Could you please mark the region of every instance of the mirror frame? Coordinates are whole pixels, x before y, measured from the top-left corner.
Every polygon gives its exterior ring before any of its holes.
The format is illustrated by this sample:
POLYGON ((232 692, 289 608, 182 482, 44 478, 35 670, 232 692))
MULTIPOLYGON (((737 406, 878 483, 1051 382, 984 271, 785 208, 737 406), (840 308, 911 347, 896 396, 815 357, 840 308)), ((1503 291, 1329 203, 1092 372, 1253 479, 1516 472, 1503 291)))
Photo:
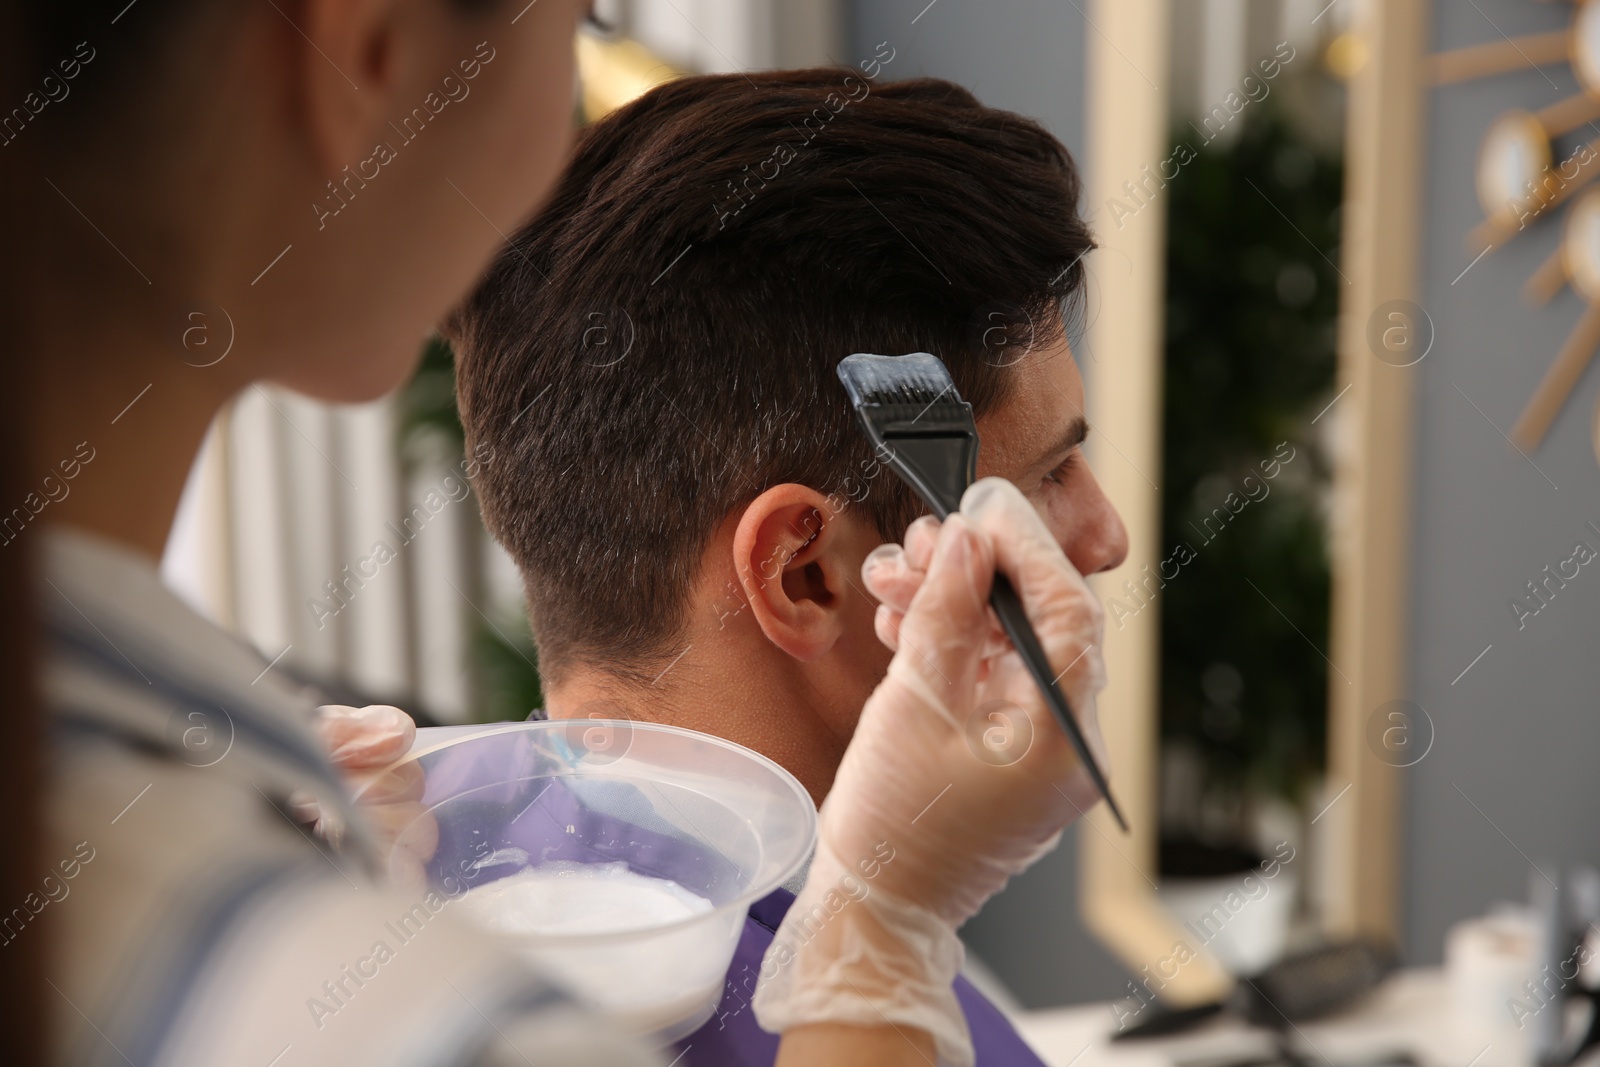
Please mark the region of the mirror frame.
MULTIPOLYGON (((1381 705, 1406 693, 1414 371, 1381 362, 1367 345, 1368 320, 1382 304, 1416 296, 1419 191, 1424 157, 1424 84, 1427 22, 1424 0, 1358 4, 1352 29, 1366 56, 1348 84, 1345 198, 1340 270, 1350 281, 1342 295, 1338 340, 1339 430, 1333 477, 1336 522, 1330 532, 1332 574, 1329 658, 1340 667, 1329 679, 1327 780, 1333 800, 1319 817, 1325 852, 1318 860, 1324 929, 1331 936, 1364 934, 1398 942, 1399 773, 1367 746, 1367 719, 1381 705)), ((1100 697, 1100 721, 1113 756, 1113 780, 1134 828, 1125 839, 1102 807, 1092 812, 1079 836, 1082 915, 1091 932, 1136 975, 1159 971, 1161 998, 1174 1005, 1201 1003, 1224 993, 1233 980, 1204 952, 1169 978, 1160 966, 1180 941, 1193 941, 1161 905, 1156 888, 1159 745, 1159 626, 1147 624, 1105 634, 1104 657, 1111 684, 1100 697)), ((1115 229, 1102 220, 1090 269, 1100 297, 1086 334, 1096 425, 1095 470, 1127 521, 1131 544, 1125 567, 1094 580, 1102 598, 1160 558, 1160 492, 1144 472, 1159 472, 1161 462, 1165 201, 1161 197, 1146 207, 1148 224, 1115 229)), ((1162 0, 1094 0, 1088 48, 1087 210, 1120 193, 1124 179, 1165 154, 1169 115, 1166 94, 1132 66, 1130 54, 1167 69, 1170 5, 1162 0)))

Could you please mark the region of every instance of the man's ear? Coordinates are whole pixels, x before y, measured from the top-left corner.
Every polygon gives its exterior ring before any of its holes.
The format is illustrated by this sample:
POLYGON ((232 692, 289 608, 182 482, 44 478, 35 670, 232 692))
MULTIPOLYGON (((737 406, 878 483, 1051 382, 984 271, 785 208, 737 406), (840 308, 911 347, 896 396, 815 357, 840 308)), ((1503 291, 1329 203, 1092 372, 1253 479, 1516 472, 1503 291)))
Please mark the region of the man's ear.
POLYGON ((798 661, 812 661, 828 652, 844 632, 843 610, 850 563, 840 557, 840 517, 823 494, 800 484, 783 484, 767 489, 746 507, 735 530, 733 546, 735 567, 753 616, 769 640, 798 661))
POLYGON ((395 0, 303 0, 299 7, 300 24, 293 29, 285 25, 289 46, 297 50, 302 99, 319 166, 330 177, 336 177, 345 165, 352 165, 372 154, 375 138, 398 106, 394 98, 401 60, 400 21, 395 0))

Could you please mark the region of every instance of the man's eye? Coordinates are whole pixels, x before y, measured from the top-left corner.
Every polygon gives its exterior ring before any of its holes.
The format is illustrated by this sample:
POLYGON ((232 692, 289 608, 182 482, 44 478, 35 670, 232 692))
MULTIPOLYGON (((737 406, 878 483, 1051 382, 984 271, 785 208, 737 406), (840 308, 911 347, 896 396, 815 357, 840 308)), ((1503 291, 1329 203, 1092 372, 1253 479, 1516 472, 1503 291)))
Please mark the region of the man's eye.
POLYGON ((1074 468, 1078 460, 1078 452, 1073 452, 1060 464, 1045 476, 1045 481, 1058 485, 1062 484, 1066 477, 1074 468))
POLYGON ((603 17, 598 12, 598 0, 591 0, 586 7, 583 21, 589 27, 603 34, 610 34, 616 32, 616 25, 603 17))

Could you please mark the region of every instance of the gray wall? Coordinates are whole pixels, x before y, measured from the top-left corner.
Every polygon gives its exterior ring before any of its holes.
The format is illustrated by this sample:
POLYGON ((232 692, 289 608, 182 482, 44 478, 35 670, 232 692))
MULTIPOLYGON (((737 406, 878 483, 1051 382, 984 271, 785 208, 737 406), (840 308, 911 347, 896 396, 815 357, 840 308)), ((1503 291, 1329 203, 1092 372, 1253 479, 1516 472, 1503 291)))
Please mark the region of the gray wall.
MULTIPOLYGON (((1508 107, 1535 109, 1575 91, 1574 78, 1563 65, 1434 90, 1430 99, 1422 223, 1421 301, 1437 326, 1437 341, 1417 372, 1410 686, 1436 727, 1434 748, 1406 774, 1403 896, 1406 956, 1413 962, 1438 961, 1446 926, 1501 899, 1526 899, 1528 861, 1599 861, 1600 787, 1594 771, 1600 745, 1596 695, 1600 690, 1600 566, 1588 567, 1520 632, 1508 602, 1545 566, 1565 560, 1580 537, 1600 549, 1600 538, 1583 523, 1600 520, 1600 474, 1589 433, 1599 384, 1593 371, 1584 376, 1544 445, 1525 460, 1503 439, 1580 313, 1580 300, 1568 291, 1543 310, 1526 307, 1517 296, 1522 282, 1557 245, 1563 211, 1556 210, 1454 281, 1471 260, 1461 241, 1481 216, 1474 192, 1474 162, 1486 125, 1508 107), (1490 644, 1492 649, 1454 685, 1451 681, 1490 644)), ((1435 3, 1432 12, 1435 49, 1460 47, 1518 34, 1564 27, 1570 7, 1499 0, 1476 0, 1476 4, 1435 3)))
MULTIPOLYGON (((926 75, 948 78, 974 91, 986 104, 1030 115, 1051 129, 1081 162, 1084 139, 1084 73, 1086 24, 1078 5, 1047 0, 938 0, 929 8, 926 0, 854 0, 847 25, 850 62, 871 56, 878 42, 887 41, 897 50, 887 72, 893 78, 926 75)), ((1078 913, 1077 830, 1069 830, 1058 850, 1016 880, 962 931, 971 950, 990 966, 1027 1007, 1038 1007, 1111 998, 1124 992, 1125 972, 1085 930, 1078 913)))
POLYGON ((1039 120, 1062 140, 1076 158, 1084 145, 1085 23, 1080 4, 1051 0, 936 0, 930 8, 927 0, 852 0, 847 18, 847 39, 854 59, 869 57, 878 42, 887 41, 898 51, 888 71, 895 78, 923 75, 942 77, 967 86, 988 105, 1015 111, 1039 120))

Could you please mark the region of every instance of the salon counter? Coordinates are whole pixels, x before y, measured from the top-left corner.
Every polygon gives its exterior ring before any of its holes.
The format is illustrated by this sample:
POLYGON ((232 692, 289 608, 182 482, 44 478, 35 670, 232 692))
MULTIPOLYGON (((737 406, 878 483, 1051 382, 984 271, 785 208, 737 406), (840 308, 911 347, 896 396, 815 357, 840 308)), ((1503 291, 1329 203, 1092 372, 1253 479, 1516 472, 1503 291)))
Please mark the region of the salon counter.
MULTIPOLYGON (((1463 1024, 1453 1013, 1443 970, 1413 969, 1399 972, 1356 1007, 1340 1015, 1290 1028, 1295 1050, 1315 1067, 1353 1067, 1394 1062, 1394 1055, 1407 1052, 1420 1067, 1529 1067, 1525 1048, 1514 1029, 1491 1032, 1463 1024)), ((1273 1054, 1273 1036, 1230 1020, 1215 1019, 1188 1034, 1116 1044, 1109 1040, 1118 1028, 1109 1003, 1024 1013, 1013 1018, 1018 1029, 1050 1067, 1222 1067, 1273 1054)))

